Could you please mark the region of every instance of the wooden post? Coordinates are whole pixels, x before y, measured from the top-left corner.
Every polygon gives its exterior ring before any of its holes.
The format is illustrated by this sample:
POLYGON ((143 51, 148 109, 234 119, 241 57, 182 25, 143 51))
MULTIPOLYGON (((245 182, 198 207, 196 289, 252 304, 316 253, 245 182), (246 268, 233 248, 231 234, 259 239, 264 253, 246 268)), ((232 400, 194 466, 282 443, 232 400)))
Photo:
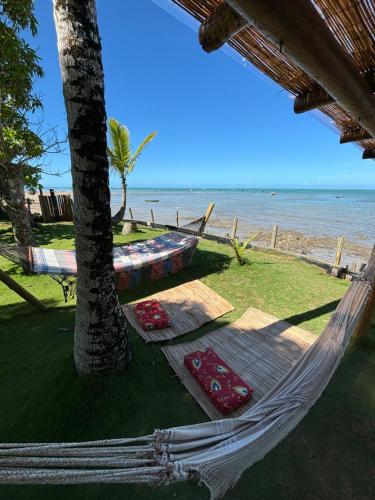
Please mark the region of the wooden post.
POLYGON ((58 205, 57 199, 55 194, 54 189, 50 189, 50 193, 53 210, 54 220, 56 221, 60 220, 58 205))
POLYGON ((275 248, 277 243, 278 227, 278 225, 273 225, 272 229, 271 242, 271 248, 275 248))
POLYGON ((154 226, 155 223, 154 218, 153 210, 151 209, 150 208, 151 215, 152 225, 154 226))
POLYGON ((176 214, 176 227, 179 227, 179 213, 177 209, 176 214))
POLYGON ((132 210, 129 206, 129 211, 131 219, 134 219, 132 211, 132 210))
POLYGON ((16 293, 36 308, 41 311, 47 310, 47 307, 42 303, 34 296, 18 283, 6 273, 0 269, 0 281, 1 281, 16 293))
POLYGON ((214 208, 214 204, 212 203, 211 202, 208 206, 205 216, 205 223, 207 223, 214 208))
POLYGON ((343 249, 344 243, 344 239, 343 237, 339 237, 338 240, 336 250, 335 262, 335 266, 340 266, 341 262, 343 249))
POLYGON ((363 271, 364 276, 362 276, 369 284, 371 288, 370 294, 368 298, 365 310, 359 325, 358 326, 354 335, 352 336, 359 337, 363 337, 368 331, 371 321, 374 316, 375 312, 375 268, 374 264, 375 258, 375 246, 374 246, 369 260, 363 271))
POLYGON ((31 200, 32 199, 28 198, 26 200, 28 212, 30 216, 32 216, 31 207, 31 200))
POLYGON ((233 241, 236 237, 238 222, 238 218, 235 218, 233 223, 232 234, 231 239, 233 239, 233 241))
POLYGON ((214 206, 213 202, 212 204, 211 202, 208 206, 205 216, 202 218, 202 222, 198 231, 196 232, 200 235, 202 235, 204 231, 206 225, 213 210, 214 206))

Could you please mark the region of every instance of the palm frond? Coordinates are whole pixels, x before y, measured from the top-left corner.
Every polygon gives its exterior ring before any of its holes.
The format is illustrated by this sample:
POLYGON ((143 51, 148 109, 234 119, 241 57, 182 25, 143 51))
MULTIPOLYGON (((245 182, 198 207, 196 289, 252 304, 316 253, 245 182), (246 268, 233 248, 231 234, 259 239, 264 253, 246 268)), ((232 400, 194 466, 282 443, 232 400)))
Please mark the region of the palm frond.
POLYGON ((141 154, 143 150, 154 138, 157 134, 157 131, 154 131, 145 138, 138 147, 134 153, 131 157, 128 164, 127 169, 128 173, 132 172, 135 166, 136 162, 141 154))
POLYGON ((108 121, 108 125, 111 141, 111 146, 107 148, 107 152, 111 167, 118 172, 124 172, 127 168, 131 157, 130 142, 130 133, 126 126, 122 125, 114 118, 110 118, 108 121))
POLYGON ((261 234, 262 233, 257 233, 247 238, 244 242, 240 242, 239 238, 231 239, 230 240, 230 244, 232 247, 235 253, 236 258, 239 264, 241 265, 245 264, 245 261, 244 254, 250 242, 256 240, 261 234))

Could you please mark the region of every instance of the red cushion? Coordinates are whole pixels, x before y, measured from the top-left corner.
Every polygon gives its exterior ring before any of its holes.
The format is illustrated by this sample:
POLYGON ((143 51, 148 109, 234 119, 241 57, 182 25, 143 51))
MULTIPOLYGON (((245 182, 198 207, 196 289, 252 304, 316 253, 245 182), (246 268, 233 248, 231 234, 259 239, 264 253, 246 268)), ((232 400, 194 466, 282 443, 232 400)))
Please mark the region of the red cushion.
POLYGON ((166 312, 157 300, 148 300, 137 303, 134 307, 133 310, 143 329, 147 331, 166 328, 171 326, 170 319, 166 312))
POLYGON ((196 351, 189 354, 184 357, 184 364, 204 390, 218 409, 225 414, 230 412, 242 405, 250 399, 254 391, 252 387, 245 382, 220 358, 212 348, 196 351))

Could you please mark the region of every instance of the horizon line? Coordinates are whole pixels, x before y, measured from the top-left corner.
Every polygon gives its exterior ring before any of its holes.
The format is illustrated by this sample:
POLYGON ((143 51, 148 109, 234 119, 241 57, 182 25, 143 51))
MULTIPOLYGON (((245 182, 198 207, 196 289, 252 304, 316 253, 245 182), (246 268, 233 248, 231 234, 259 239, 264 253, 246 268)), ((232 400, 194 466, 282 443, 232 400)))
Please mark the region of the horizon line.
MULTIPOLYGON (((127 190, 136 189, 150 190, 153 189, 165 189, 172 190, 170 189, 183 190, 331 190, 352 191, 359 190, 374 191, 375 187, 301 187, 292 187, 294 186, 280 187, 275 186, 271 187, 266 186, 254 187, 248 187, 240 186, 236 187, 222 186, 216 186, 212 187, 204 186, 132 186, 128 186, 127 190)), ((73 189, 73 186, 43 186, 43 189, 73 189)), ((121 189, 121 186, 110 186, 110 189, 121 189)))

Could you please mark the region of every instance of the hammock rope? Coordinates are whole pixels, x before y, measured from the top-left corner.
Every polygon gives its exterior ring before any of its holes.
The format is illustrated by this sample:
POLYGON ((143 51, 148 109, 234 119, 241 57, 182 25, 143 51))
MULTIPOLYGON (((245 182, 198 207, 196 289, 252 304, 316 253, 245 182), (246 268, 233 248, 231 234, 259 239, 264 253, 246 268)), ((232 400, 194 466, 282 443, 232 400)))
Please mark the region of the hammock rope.
POLYGON ((114 226, 120 223, 124 218, 125 213, 125 209, 124 207, 120 207, 119 211, 113 216, 111 218, 111 225, 114 226))
POLYGON ((284 438, 301 420, 321 395, 339 364, 351 337, 357 330, 365 314, 375 286, 375 250, 361 277, 353 283, 341 301, 322 334, 286 375, 264 398, 239 417, 161 430, 155 430, 153 434, 136 438, 115 439, 77 443, 9 443, 0 445, 0 483, 15 484, 72 484, 105 483, 146 483, 158 485, 185 480, 195 477, 203 481, 209 488, 213 499, 220 497, 236 482, 247 468, 262 458, 284 438))

